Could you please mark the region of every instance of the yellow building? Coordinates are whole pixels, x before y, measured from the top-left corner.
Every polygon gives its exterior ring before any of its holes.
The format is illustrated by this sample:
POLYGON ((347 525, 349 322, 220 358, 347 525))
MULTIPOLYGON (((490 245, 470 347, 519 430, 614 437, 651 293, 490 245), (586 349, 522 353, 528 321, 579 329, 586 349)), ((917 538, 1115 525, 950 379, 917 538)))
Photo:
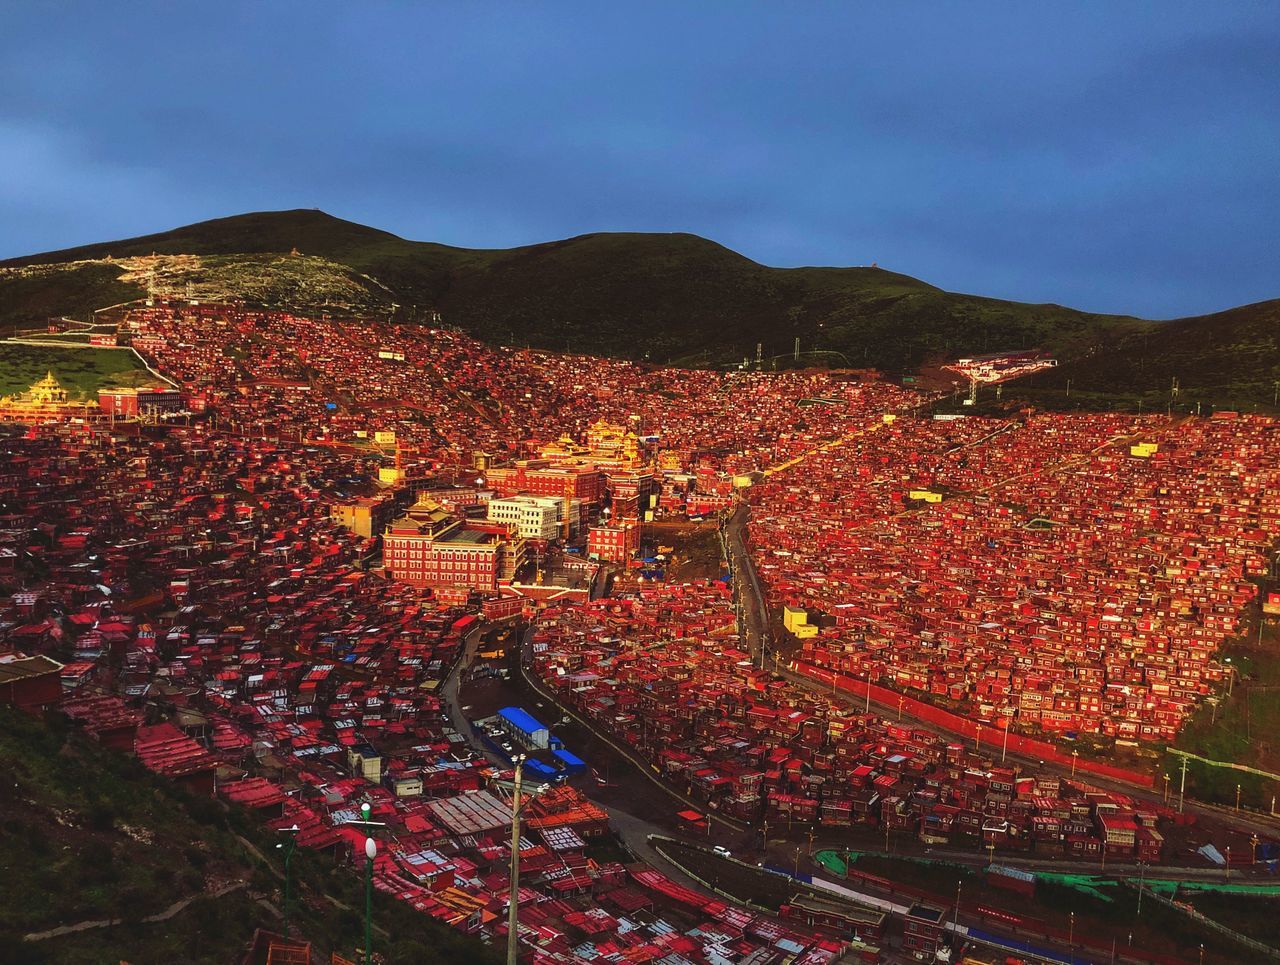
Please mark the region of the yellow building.
POLYGON ((103 417, 100 408, 96 402, 69 401, 67 393, 50 371, 45 377, 32 385, 28 391, 15 396, 0 396, 0 420, 16 421, 20 422, 99 418, 103 417))
POLYGON ((538 451, 539 457, 557 462, 584 460, 590 455, 590 448, 578 442, 565 433, 557 439, 541 446, 538 451))
POLYGON ((681 472, 683 469, 683 461, 679 453, 674 450, 665 450, 660 453, 658 461, 658 468, 664 472, 681 472))
POLYGON ((592 464, 607 470, 639 469, 644 463, 640 450, 638 436, 625 427, 600 418, 587 429, 585 444, 578 442, 568 435, 563 435, 557 439, 541 446, 538 451, 541 458, 547 459, 558 465, 571 464, 592 464))
POLYGON ((790 606, 783 607, 783 624, 785 629, 790 632, 794 633, 798 627, 807 625, 808 619, 807 611, 803 608, 790 606))
POLYGON ((376 497, 362 497, 349 502, 334 504, 330 510, 331 519, 357 535, 368 538, 381 534, 390 520, 393 503, 388 499, 380 499, 376 497))

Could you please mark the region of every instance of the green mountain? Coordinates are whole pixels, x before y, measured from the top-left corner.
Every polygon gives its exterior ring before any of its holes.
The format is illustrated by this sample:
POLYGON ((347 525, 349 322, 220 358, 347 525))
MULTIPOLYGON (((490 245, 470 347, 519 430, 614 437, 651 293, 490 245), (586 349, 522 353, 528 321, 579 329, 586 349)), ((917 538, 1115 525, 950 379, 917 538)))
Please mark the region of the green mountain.
POLYGON ((142 294, 148 277, 172 293, 188 282, 205 298, 234 293, 260 303, 309 311, 389 313, 402 320, 423 319, 434 309, 444 320, 489 341, 690 364, 730 364, 762 352, 788 365, 798 337, 804 364, 874 366, 896 374, 962 354, 1037 347, 1056 354, 1073 379, 1073 391, 1156 393, 1167 369, 1180 369, 1183 390, 1228 391, 1247 400, 1270 402, 1269 377, 1280 378, 1280 356, 1266 328, 1274 328, 1274 302, 1204 317, 1160 324, 1131 317, 1093 314, 1050 304, 1028 304, 947 292, 911 277, 873 267, 780 269, 763 266, 711 241, 689 234, 600 233, 515 249, 473 250, 407 240, 310 209, 250 214, 210 221, 147 236, 0 262, 0 325, 17 325, 56 312, 84 312, 100 290, 102 304, 142 294), (1233 375, 1247 360, 1260 374, 1243 384, 1233 375), (1148 363, 1139 368, 1134 347, 1143 346, 1148 363))

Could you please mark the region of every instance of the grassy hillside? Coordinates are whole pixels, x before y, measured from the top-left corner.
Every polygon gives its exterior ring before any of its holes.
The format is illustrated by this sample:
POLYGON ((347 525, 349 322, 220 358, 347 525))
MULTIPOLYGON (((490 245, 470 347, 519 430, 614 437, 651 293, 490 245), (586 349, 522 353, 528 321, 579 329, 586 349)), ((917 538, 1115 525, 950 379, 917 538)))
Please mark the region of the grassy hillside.
MULTIPOLYGON (((145 770, 135 759, 105 751, 56 720, 42 722, 0 706, 0 838, 0 959, 14 963, 170 962, 226 965, 249 940, 256 926, 280 930, 279 855, 273 837, 245 815, 208 798, 192 797, 145 770), (80 922, 109 920, 117 923, 35 941, 24 941, 22 936, 80 922), (189 897, 192 902, 166 921, 143 920, 189 897), (254 852, 270 856, 267 866, 254 852)), ((295 857, 294 935, 306 938, 327 957, 331 948, 352 956, 363 937, 363 890, 357 874, 301 849, 295 857)), ((392 962, 497 961, 490 950, 379 894, 375 899, 375 923, 390 934, 375 940, 392 962)))
POLYGON ((1147 332, 1124 333, 1103 349, 1083 358, 1068 361, 1054 372, 1037 378, 1046 387, 1065 388, 1066 378, 1090 391, 1143 398, 1146 404, 1159 409, 1169 403, 1175 378, 1179 383, 1178 402, 1183 406, 1197 402, 1247 409, 1274 405, 1280 380, 1280 300, 1271 300, 1214 314, 1168 322, 1147 332))
POLYGON ((164 384, 151 375, 133 352, 114 348, 62 348, 44 345, 27 345, 11 342, 0 344, 0 395, 16 394, 24 391, 51 371, 67 390, 69 397, 80 400, 96 400, 99 388, 116 387, 140 387, 164 384))
POLYGON ((1232 374, 1248 364, 1269 371, 1280 363, 1274 340, 1275 308, 1248 306, 1205 318, 1163 323, 945 292, 915 278, 875 268, 768 268, 703 238, 686 234, 595 234, 510 250, 471 250, 411 241, 309 209, 219 219, 144 237, 0 262, 0 286, 7 270, 44 271, 15 303, 0 297, 0 325, 56 305, 61 281, 47 266, 74 263, 111 271, 105 260, 181 254, 199 255, 197 283, 245 292, 246 297, 305 310, 393 310, 406 321, 436 308, 446 321, 492 341, 691 364, 728 364, 753 355, 761 342, 766 356, 791 355, 796 337, 812 363, 876 366, 892 373, 914 370, 927 361, 963 354, 1035 347, 1050 350, 1071 364, 1061 371, 1076 391, 1129 389, 1134 353, 1146 351, 1144 377, 1154 386, 1168 369, 1180 369, 1183 386, 1208 394, 1239 393, 1252 400, 1270 392, 1263 377, 1241 381, 1232 374), (304 259, 280 257, 296 249, 304 259))
POLYGON ((103 263, 82 263, 73 265, 50 265, 34 266, 23 270, 0 268, 0 333, 10 333, 15 325, 34 322, 41 323, 49 316, 66 315, 86 318, 94 309, 141 297, 145 292, 140 286, 120 281, 124 268, 103 263))

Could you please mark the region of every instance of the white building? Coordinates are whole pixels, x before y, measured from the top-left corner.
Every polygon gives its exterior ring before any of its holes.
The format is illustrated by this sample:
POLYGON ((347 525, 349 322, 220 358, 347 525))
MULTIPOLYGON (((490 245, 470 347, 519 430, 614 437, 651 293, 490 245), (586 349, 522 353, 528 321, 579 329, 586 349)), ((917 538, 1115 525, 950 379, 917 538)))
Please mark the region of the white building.
MULTIPOLYGON (((547 496, 518 495, 504 498, 492 499, 488 503, 487 520, 509 526, 517 538, 536 540, 554 540, 562 535, 564 500, 547 496)), ((571 530, 576 530, 580 512, 580 505, 571 506, 571 530)), ((582 500, 574 499, 573 504, 580 504, 582 500)))

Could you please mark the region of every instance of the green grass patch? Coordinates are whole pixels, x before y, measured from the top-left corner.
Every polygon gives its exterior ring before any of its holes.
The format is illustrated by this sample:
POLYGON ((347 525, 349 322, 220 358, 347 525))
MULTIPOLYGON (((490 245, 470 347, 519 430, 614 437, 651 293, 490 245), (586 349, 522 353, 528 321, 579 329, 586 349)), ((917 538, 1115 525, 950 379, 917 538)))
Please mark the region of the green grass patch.
POLYGON ((132 350, 114 348, 61 348, 39 345, 24 345, 10 342, 0 344, 0 394, 16 394, 26 391, 34 383, 51 371, 68 392, 69 397, 81 400, 96 400, 99 389, 113 387, 141 387, 165 384, 150 374, 132 350))
MULTIPOLYGON (((1229 696, 1223 692, 1216 707, 1208 703, 1200 707, 1173 745, 1212 760, 1239 763, 1280 774, 1280 625, 1273 618, 1266 626, 1260 644, 1255 634, 1232 643, 1223 653, 1239 674, 1229 696)), ((1258 810, 1270 810, 1272 796, 1280 793, 1277 782, 1255 775, 1190 761, 1187 767, 1187 793, 1203 800, 1234 806, 1239 784, 1241 806, 1258 810)), ((1175 794, 1181 778, 1181 758, 1166 754, 1164 765, 1175 794)))

